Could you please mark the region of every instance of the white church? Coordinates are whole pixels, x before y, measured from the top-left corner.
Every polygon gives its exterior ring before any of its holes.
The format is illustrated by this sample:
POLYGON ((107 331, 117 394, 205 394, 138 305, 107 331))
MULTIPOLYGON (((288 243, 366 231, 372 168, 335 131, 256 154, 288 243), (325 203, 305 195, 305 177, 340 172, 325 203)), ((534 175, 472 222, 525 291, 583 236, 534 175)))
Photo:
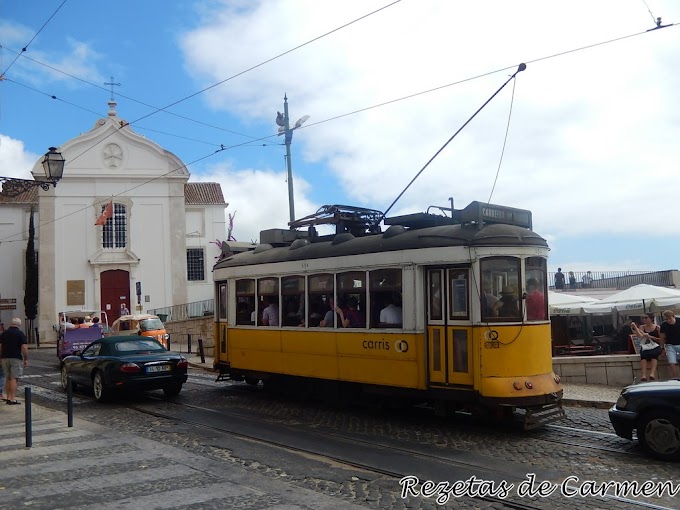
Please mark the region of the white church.
MULTIPOLYGON (((30 213, 34 209, 35 241, 39 271, 39 293, 37 326, 41 340, 54 338, 59 311, 68 310, 104 310, 110 323, 119 315, 121 304, 136 312, 213 298, 212 267, 221 251, 215 240, 226 240, 225 201, 219 183, 188 182, 190 174, 180 159, 154 142, 136 133, 116 112, 116 103, 110 100, 108 117, 98 120, 92 129, 57 147, 66 162, 63 176, 56 186, 46 191, 35 187, 12 198, 0 195, 0 318, 7 326, 12 316, 24 318, 25 256, 27 247, 30 213), (102 216, 109 204, 109 214, 102 216)), ((31 170, 35 179, 45 178, 40 159, 31 170)))

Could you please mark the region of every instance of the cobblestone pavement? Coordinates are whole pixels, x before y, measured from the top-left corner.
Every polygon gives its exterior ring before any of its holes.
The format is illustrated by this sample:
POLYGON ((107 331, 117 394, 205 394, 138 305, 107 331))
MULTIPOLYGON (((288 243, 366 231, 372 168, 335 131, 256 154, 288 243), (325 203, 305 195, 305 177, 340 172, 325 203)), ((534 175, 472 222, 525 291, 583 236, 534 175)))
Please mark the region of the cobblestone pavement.
MULTIPOLYGON (((338 509, 344 504, 354 504, 363 508, 397 509, 406 508, 504 508, 502 503, 464 497, 440 506, 431 498, 400 497, 398 479, 331 464, 326 461, 274 450, 263 445, 247 444, 218 434, 161 418, 149 418, 121 405, 103 406, 82 397, 76 408, 77 417, 95 423, 106 423, 108 428, 136 441, 153 441, 155 454, 147 458, 139 458, 135 443, 123 440, 107 445, 104 462, 110 458, 120 461, 130 454, 130 470, 163 475, 139 480, 152 495, 147 502, 152 503, 159 498, 168 503, 167 493, 173 501, 182 501, 181 508, 273 508, 284 504, 276 491, 254 496, 246 490, 241 501, 228 494, 210 499, 208 487, 221 486, 215 479, 223 470, 276 483, 284 495, 304 491, 331 499, 338 509), (192 457, 192 463, 177 462, 184 454, 192 457), (206 501, 193 501, 198 494, 206 494, 206 501)), ((561 427, 596 431, 606 436, 602 443, 630 447, 632 454, 615 453, 548 441, 539 433, 519 433, 463 420, 442 420, 420 410, 337 408, 310 401, 275 397, 241 384, 215 383, 213 374, 192 370, 189 382, 177 401, 219 410, 238 410, 271 422, 313 430, 355 435, 363 440, 392 440, 407 445, 429 445, 449 451, 473 452, 493 466, 494 462, 516 462, 526 466, 526 474, 543 469, 557 473, 549 482, 557 486, 569 475, 598 482, 644 480, 680 480, 678 465, 663 463, 641 456, 634 443, 608 435, 613 432, 605 409, 573 407, 568 409, 568 419, 561 427)), ((558 493, 548 498, 509 496, 509 500, 543 509, 570 509, 577 505, 585 509, 637 508, 624 502, 596 497, 568 499, 558 493)), ((57 441, 61 450, 50 455, 65 456, 64 461, 94 456, 86 441, 65 437, 57 441)), ((36 377, 36 403, 63 410, 63 403, 48 388, 57 385, 55 372, 47 384, 40 386, 36 377)), ((30 483, 67 490, 78 483, 39 477, 30 483)), ((678 508, 674 498, 664 497, 648 501, 668 508, 678 508)), ((128 496, 136 503, 145 497, 141 491, 128 496)), ((97 458, 93 457, 90 466, 97 473, 97 458)), ((0 489, 0 508, 15 508, 4 505, 0 489)), ((452 481, 443 473, 439 482, 452 481)), ((7 487, 13 486, 0 477, 0 482, 7 487)), ((35 508, 56 508, 51 506, 30 505, 35 508)), ((259 482, 253 485, 260 489, 267 484, 259 482)), ((78 475, 85 479, 87 469, 78 475)), ((86 481, 84 487, 94 490, 86 481)), ((109 499, 112 494, 100 492, 109 499)))

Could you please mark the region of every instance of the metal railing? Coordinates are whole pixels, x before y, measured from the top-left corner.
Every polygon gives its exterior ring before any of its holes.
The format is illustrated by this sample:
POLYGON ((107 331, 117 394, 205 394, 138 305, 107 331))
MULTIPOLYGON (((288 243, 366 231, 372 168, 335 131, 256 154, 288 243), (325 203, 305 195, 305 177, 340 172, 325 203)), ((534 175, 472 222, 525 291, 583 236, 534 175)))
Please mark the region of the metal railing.
MULTIPOLYGON (((648 272, 642 271, 621 271, 589 272, 585 271, 563 272, 565 276, 564 290, 571 290, 591 288, 606 288, 625 289, 638 284, 647 284, 659 286, 673 286, 673 282, 672 271, 665 271, 648 272), (574 277, 573 282, 569 280, 573 272, 574 277)), ((555 272, 548 272, 548 278, 549 288, 552 290, 556 289, 555 282, 555 272)))
POLYGON ((172 306, 148 310, 149 314, 157 315, 163 322, 170 321, 177 321, 206 316, 212 316, 214 313, 214 299, 210 299, 208 300, 200 301, 172 306))

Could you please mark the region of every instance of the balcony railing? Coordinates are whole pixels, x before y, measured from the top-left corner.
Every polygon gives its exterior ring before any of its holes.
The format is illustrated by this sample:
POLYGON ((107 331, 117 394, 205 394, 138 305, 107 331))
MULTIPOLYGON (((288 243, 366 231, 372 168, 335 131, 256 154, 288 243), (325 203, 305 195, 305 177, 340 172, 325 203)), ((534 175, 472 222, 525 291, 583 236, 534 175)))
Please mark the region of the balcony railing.
MULTIPOLYGON (((589 276, 587 272, 579 272, 573 271, 575 282, 570 284, 570 272, 562 272, 565 276, 564 290, 573 290, 589 288, 602 288, 625 289, 638 284, 647 284, 659 286, 674 286, 672 271, 658 271, 654 272, 636 271, 623 271, 591 272, 589 276), (590 275, 590 284, 588 284, 589 278, 590 275)), ((550 290, 555 290, 555 271, 548 273, 548 281, 550 290)))
POLYGON ((163 322, 170 321, 177 321, 206 316, 212 316, 214 313, 214 299, 210 299, 208 300, 200 301, 167 307, 148 310, 148 313, 159 316, 163 322))

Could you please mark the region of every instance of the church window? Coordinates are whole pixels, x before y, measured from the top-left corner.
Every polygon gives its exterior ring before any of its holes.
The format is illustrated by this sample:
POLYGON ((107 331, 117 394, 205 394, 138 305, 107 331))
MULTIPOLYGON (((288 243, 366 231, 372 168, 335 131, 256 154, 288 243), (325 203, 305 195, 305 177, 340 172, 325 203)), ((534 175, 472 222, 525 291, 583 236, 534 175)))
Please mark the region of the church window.
MULTIPOLYGON (((113 210, 113 216, 107 219, 106 223, 103 228, 103 238, 102 240, 103 248, 107 248, 111 249, 116 248, 125 248, 127 245, 127 219, 126 206, 115 202, 113 210)), ((103 212, 106 206, 102 206, 102 212, 103 212)))
POLYGON ((187 277, 188 281, 205 281, 204 256, 204 250, 201 248, 187 248, 187 277))

